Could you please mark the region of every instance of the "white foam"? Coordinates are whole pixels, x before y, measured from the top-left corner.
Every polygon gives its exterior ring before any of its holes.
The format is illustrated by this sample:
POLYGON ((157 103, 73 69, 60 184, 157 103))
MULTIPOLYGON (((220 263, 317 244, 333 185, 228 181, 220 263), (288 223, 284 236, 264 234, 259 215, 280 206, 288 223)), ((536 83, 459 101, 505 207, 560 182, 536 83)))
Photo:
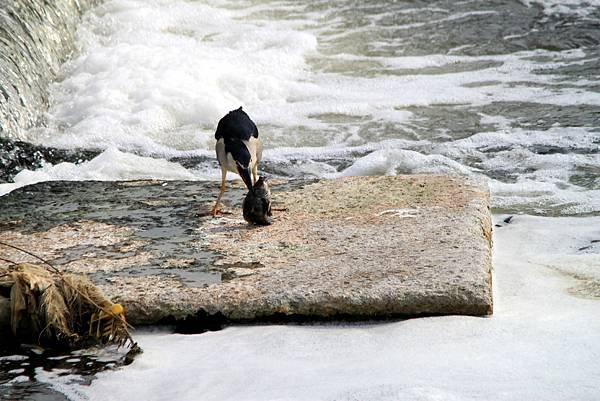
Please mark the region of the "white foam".
MULTIPOLYGON (((165 333, 137 334, 136 339, 145 351, 131 365, 117 370, 100 373, 91 386, 65 385, 60 379, 56 385, 74 399, 109 400, 226 400, 406 400, 515 401, 541 399, 548 401, 593 400, 597 395, 600 346, 596 336, 600 329, 600 303, 596 300, 576 298, 568 294, 567 288, 579 284, 571 277, 543 264, 554 257, 562 267, 581 264, 579 247, 597 237, 600 218, 548 218, 516 216, 511 223, 495 230, 494 245, 495 313, 490 319, 454 316, 413 319, 399 322, 374 324, 231 327, 221 331, 195 335, 177 335, 165 333)), ((495 216, 500 223, 505 216, 495 216)))
MULTIPOLYGON (((600 95, 588 81, 564 75, 564 67, 594 61, 586 48, 561 51, 534 50, 503 54, 473 56, 442 54, 403 57, 403 53, 364 51, 363 46, 345 47, 337 42, 336 35, 352 35, 363 30, 392 30, 398 28, 385 22, 391 15, 386 11, 364 14, 369 23, 348 28, 349 18, 334 11, 347 10, 348 4, 327 5, 326 17, 300 3, 260 3, 223 0, 209 4, 179 0, 109 0, 87 14, 79 32, 80 53, 60 70, 61 79, 53 86, 49 128, 29 131, 29 141, 66 148, 114 148, 144 156, 163 157, 200 155, 214 157, 214 128, 221 115, 242 104, 258 124, 266 149, 265 160, 281 162, 296 156, 295 165, 280 169, 289 176, 305 175, 331 177, 340 175, 326 160, 314 160, 340 155, 349 159, 372 151, 380 151, 359 159, 341 174, 395 174, 401 172, 422 172, 471 174, 483 169, 522 175, 510 189, 505 183, 493 183, 499 206, 518 204, 518 193, 522 190, 524 203, 530 201, 526 187, 537 181, 552 193, 536 200, 566 205, 564 210, 597 210, 596 191, 583 192, 569 180, 581 168, 588 169, 599 161, 594 152, 599 138, 592 128, 555 127, 547 131, 512 129, 510 120, 501 116, 483 116, 481 123, 495 125, 498 132, 480 132, 470 138, 438 144, 421 138, 431 138, 419 128, 419 113, 405 109, 444 104, 480 107, 500 102, 540 103, 564 106, 600 104, 600 95), (585 155, 540 155, 531 148, 538 146, 559 146, 585 155), (507 152, 495 152, 492 148, 505 146, 507 152)), ((117 179, 183 177, 219 178, 209 163, 188 174, 172 165, 148 170, 146 174, 131 167, 128 158, 112 158, 115 164, 96 174, 84 165, 49 165, 36 172, 22 172, 15 183, 1 185, 0 192, 5 193, 24 184, 49 179, 117 179)), ((456 12, 439 9, 426 9, 440 15, 439 21, 457 20, 490 11, 456 12)), ((377 36, 365 40, 376 49, 377 36)), ((413 13, 417 10, 408 8, 392 12, 413 13)), ((570 5, 586 6, 575 0, 569 0, 570 5)))
POLYGON ((574 14, 583 17, 589 16, 592 12, 597 11, 600 6, 600 1, 596 0, 519 0, 524 4, 529 7, 535 4, 543 8, 545 13, 549 15, 562 14, 574 14))
MULTIPOLYGON (((379 139, 354 135, 340 135, 340 131, 352 132, 368 121, 403 128, 412 115, 400 108, 437 104, 463 104, 484 105, 496 101, 539 102, 558 104, 600 103, 600 94, 560 78, 560 89, 551 86, 558 77, 551 74, 537 74, 538 70, 553 70, 585 57, 585 51, 579 49, 560 52, 537 50, 504 55, 470 57, 436 54, 417 57, 373 57, 357 53, 337 52, 323 55, 318 45, 320 27, 311 19, 319 16, 300 11, 297 5, 280 5, 293 11, 296 17, 287 20, 260 17, 271 8, 261 4, 239 4, 226 1, 210 5, 180 0, 114 0, 104 3, 87 16, 79 31, 81 54, 64 66, 61 72, 63 79, 52 88, 51 129, 30 131, 28 140, 65 148, 92 147, 103 149, 111 146, 148 155, 176 156, 181 151, 210 148, 216 122, 226 112, 242 104, 262 128, 266 148, 315 145, 315 137, 319 137, 318 145, 362 145, 379 139), (447 66, 453 64, 492 62, 499 64, 474 71, 402 76, 365 72, 364 76, 324 73, 313 67, 308 58, 344 62, 355 60, 378 64, 392 70, 447 66), (358 123, 328 124, 318 117, 330 114, 361 118, 358 123), (472 85, 485 82, 484 86, 472 85)), ((482 12, 448 14, 442 20, 453 20, 482 12)), ((330 34, 322 40, 332 41, 330 34)))
POLYGON ((441 155, 428 155, 410 150, 396 149, 385 149, 373 152, 366 156, 359 159, 351 166, 341 172, 341 176, 376 175, 419 174, 434 173, 457 174, 470 175, 471 171, 463 165, 441 155))
POLYGON ((30 381, 30 379, 28 376, 20 375, 22 376, 17 376, 15 377, 11 380, 7 382, 0 384, 2 386, 9 386, 12 384, 16 384, 25 383, 30 381))
POLYGON ((516 175, 516 182, 501 182, 497 180, 490 180, 490 186, 493 196, 493 203, 495 207, 517 208, 521 205, 539 205, 539 211, 555 210, 565 214, 591 213, 600 211, 600 191, 596 189, 584 188, 570 181, 572 177, 587 171, 593 171, 600 163, 600 155, 591 151, 597 148, 600 137, 600 133, 581 128, 572 128, 554 127, 545 131, 534 131, 518 129, 497 132, 477 134, 465 139, 446 144, 438 145, 434 150, 454 159, 480 158, 482 161, 479 167, 485 171, 516 175), (569 153, 538 153, 536 149, 544 147, 555 149, 569 149, 569 153), (485 153, 495 148, 503 148, 506 150, 485 153))
POLYGON ((245 105, 257 116, 265 115, 264 109, 274 108, 302 87, 305 65, 303 55, 316 47, 316 38, 310 34, 272 24, 261 26, 236 19, 234 11, 195 2, 177 1, 131 1, 117 0, 107 2, 90 13, 79 32, 83 53, 63 68, 64 79, 53 87, 53 105, 49 113, 57 125, 66 126, 65 134, 57 138, 55 133, 43 139, 57 146, 68 147, 80 146, 104 148, 111 145, 130 150, 139 150, 151 153, 165 152, 165 148, 192 149, 203 145, 220 117, 229 110, 245 105))
POLYGON ((24 361, 28 359, 29 359, 29 357, 24 355, 7 355, 5 356, 0 356, 0 362, 3 361, 24 361))
POLYGON ((454 141, 449 144, 441 144, 439 147, 449 146, 457 149, 470 150, 476 149, 481 151, 485 151, 500 147, 522 148, 531 147, 541 147, 543 146, 563 149, 571 151, 580 150, 594 150, 598 148, 598 141, 600 141, 600 132, 580 127, 552 127, 546 130, 528 130, 520 128, 512 128, 508 127, 509 122, 503 119, 493 118, 488 117, 482 120, 482 123, 489 123, 493 121, 497 124, 501 124, 499 131, 491 132, 481 132, 460 140, 454 141))
MULTIPOLYGON (((600 133, 583 128, 553 127, 544 131, 504 128, 499 131, 478 133, 464 139, 446 142, 434 145, 425 141, 387 141, 380 144, 346 149, 359 153, 372 152, 360 158, 339 174, 326 169, 322 170, 321 177, 334 178, 340 176, 413 174, 426 173, 437 173, 484 176, 484 172, 494 172, 498 175, 515 175, 517 179, 501 181, 496 179, 489 180, 494 206, 505 208, 533 207, 541 213, 551 210, 555 213, 572 214, 600 212, 600 190, 584 188, 570 181, 572 177, 584 171, 593 171, 600 163, 600 154, 593 152, 600 140, 600 133), (569 153, 537 152, 545 147, 552 149, 569 149, 569 153), (469 168, 464 165, 475 158, 482 161, 475 167, 469 168)), ((493 121, 501 124, 508 124, 505 120, 488 117, 487 124, 493 121)), ((337 156, 341 156, 342 152, 338 151, 337 156)))
POLYGON ((570 215, 595 213, 600 212, 600 190, 585 190, 572 185, 563 184, 559 182, 545 181, 523 178, 514 183, 505 183, 490 179, 490 189, 493 195, 493 203, 495 208, 520 209, 526 208, 541 214, 549 213, 570 215))
POLYGON ((73 181, 94 180, 101 181, 147 179, 184 180, 214 179, 216 175, 203 175, 189 171, 180 165, 165 160, 139 156, 122 152, 114 148, 109 148, 93 159, 79 164, 64 162, 56 165, 48 164, 35 171, 23 170, 14 177, 14 183, 0 184, 0 196, 15 189, 38 182, 60 180, 73 181))
POLYGON ((497 129, 501 130, 505 130, 509 129, 511 125, 514 121, 503 116, 495 115, 487 115, 483 113, 480 113, 481 118, 480 121, 481 124, 487 124, 494 125, 497 129))

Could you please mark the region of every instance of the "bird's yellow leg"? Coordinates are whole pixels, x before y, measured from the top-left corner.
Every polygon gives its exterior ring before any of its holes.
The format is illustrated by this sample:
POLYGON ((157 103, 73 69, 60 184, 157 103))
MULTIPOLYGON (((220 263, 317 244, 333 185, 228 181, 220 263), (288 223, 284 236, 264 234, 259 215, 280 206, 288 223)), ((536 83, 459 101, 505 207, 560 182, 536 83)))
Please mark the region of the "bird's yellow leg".
POLYGON ((225 187, 226 170, 222 175, 221 185, 220 187, 220 191, 215 204, 211 212, 213 216, 215 216, 220 212, 220 208, 219 207, 220 201, 225 191, 226 185, 225 187))

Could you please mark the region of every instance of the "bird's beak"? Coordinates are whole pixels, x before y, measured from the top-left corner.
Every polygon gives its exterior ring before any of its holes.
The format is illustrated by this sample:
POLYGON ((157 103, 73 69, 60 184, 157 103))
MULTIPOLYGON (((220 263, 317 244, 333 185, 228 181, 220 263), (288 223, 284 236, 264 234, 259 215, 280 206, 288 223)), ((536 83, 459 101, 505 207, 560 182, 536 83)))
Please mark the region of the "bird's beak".
POLYGON ((249 169, 243 167, 238 164, 237 167, 238 173, 241 177, 248 189, 252 192, 254 192, 253 190, 253 186, 251 178, 249 169))

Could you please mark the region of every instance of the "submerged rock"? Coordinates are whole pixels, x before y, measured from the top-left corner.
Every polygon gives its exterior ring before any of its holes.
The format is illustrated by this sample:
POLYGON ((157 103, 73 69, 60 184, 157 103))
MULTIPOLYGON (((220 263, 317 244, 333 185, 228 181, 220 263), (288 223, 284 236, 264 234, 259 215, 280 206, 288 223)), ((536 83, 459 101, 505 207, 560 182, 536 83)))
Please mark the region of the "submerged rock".
MULTIPOLYGON (((388 177, 353 177, 336 180, 312 180, 272 182, 273 208, 287 211, 276 213, 274 225, 249 227, 242 218, 243 186, 235 181, 235 190, 227 191, 225 202, 235 214, 214 218, 203 215, 213 205, 219 183, 205 182, 144 181, 126 182, 47 182, 19 189, 0 199, 0 240, 28 248, 66 271, 87 273, 113 301, 125 305, 129 322, 140 324, 185 321, 189 330, 226 321, 293 319, 371 318, 447 314, 485 315, 492 312, 491 267, 491 226, 488 189, 473 179, 436 175, 388 177)), ((26 260, 8 250, 5 258, 20 261, 26 260)))
POLYGON ((24 169, 35 170, 41 168, 46 163, 57 164, 63 162, 78 163, 89 160, 98 155, 101 151, 80 149, 74 150, 59 149, 55 148, 36 145, 21 141, 16 141, 6 138, 0 137, 0 183, 7 182, 11 182, 18 173, 24 169))

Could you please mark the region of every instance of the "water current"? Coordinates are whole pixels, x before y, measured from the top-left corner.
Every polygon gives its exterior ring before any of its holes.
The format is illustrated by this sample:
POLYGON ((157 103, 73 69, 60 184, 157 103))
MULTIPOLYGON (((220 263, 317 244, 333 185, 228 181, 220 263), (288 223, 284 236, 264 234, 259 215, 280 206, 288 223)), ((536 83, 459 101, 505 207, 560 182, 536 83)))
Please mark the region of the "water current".
POLYGON ((263 170, 269 175, 291 177, 440 172, 488 177, 496 209, 547 215, 588 215, 600 212, 600 23, 600 9, 592 2, 464 1, 460 2, 380 1, 122 1, 108 1, 86 14, 78 32, 78 54, 61 68, 58 81, 51 86, 47 126, 27 131, 20 139, 44 147, 87 151, 80 160, 54 158, 14 177, 0 189, 3 193, 26 183, 51 179, 125 179, 142 177, 200 179, 216 179, 218 175, 213 155, 213 135, 217 120, 228 111, 241 105, 256 120, 267 150, 263 170), (174 161, 170 168, 151 168, 158 158, 174 161), (86 161, 102 151, 95 161, 86 161))

